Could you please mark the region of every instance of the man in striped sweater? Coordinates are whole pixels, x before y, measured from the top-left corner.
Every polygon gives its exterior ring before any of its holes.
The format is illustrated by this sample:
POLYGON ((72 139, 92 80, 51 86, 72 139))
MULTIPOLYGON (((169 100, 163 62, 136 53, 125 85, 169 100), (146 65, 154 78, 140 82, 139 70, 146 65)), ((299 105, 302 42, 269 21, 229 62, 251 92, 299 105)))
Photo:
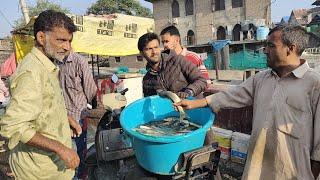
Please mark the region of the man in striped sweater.
POLYGON ((77 152, 79 156, 80 160, 80 164, 76 171, 75 177, 72 179, 85 179, 86 171, 84 163, 84 159, 86 155, 87 149, 87 126, 88 122, 87 115, 87 103, 90 103, 98 91, 92 75, 91 71, 87 62, 79 53, 71 52, 68 57, 58 64, 60 69, 59 77, 62 90, 64 97, 68 115, 69 122, 72 129, 72 139, 73 147, 77 152))
POLYGON ((181 40, 179 30, 174 26, 168 26, 162 30, 160 34, 162 43, 164 47, 164 49, 170 49, 175 51, 177 55, 181 55, 185 57, 185 59, 191 62, 196 65, 201 72, 203 76, 207 81, 207 85, 211 84, 211 80, 209 78, 209 74, 199 55, 197 53, 190 51, 186 50, 188 49, 184 47, 181 44, 181 40))

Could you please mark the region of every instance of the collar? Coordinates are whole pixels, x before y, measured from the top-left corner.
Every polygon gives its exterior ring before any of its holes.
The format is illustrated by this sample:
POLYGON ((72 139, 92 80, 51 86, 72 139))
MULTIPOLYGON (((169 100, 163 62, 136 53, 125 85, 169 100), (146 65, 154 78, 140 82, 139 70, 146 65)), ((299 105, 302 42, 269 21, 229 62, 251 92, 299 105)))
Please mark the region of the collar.
POLYGON ((160 63, 159 66, 160 69, 158 71, 151 68, 151 66, 149 66, 149 72, 153 75, 158 75, 162 68, 162 65, 161 67, 162 63, 160 63))
POLYGON ((158 71, 156 71, 151 68, 150 67, 149 73, 150 71, 150 74, 154 75, 158 75, 158 71))
MULTIPOLYGON (((310 68, 306 60, 302 59, 300 59, 300 61, 302 64, 292 71, 290 74, 294 75, 297 78, 301 78, 299 79, 303 78, 304 75, 310 68)), ((275 76, 278 76, 276 72, 272 70, 271 69, 271 74, 275 76)))
POLYGON ((72 62, 72 60, 73 52, 70 52, 68 56, 63 60, 63 63, 68 63, 72 62))
POLYGON ((181 51, 180 55, 185 56, 186 56, 187 52, 188 52, 187 48, 183 47, 182 48, 182 53, 181 51))
POLYGON ((303 64, 299 66, 299 67, 292 71, 292 74, 298 78, 302 78, 304 75, 310 68, 306 60, 301 59, 300 61, 304 63, 303 64))
POLYGON ((31 51, 32 54, 37 57, 37 58, 45 67, 47 69, 51 72, 54 72, 57 68, 57 67, 48 57, 43 54, 43 52, 41 52, 38 48, 34 47, 33 47, 31 51))

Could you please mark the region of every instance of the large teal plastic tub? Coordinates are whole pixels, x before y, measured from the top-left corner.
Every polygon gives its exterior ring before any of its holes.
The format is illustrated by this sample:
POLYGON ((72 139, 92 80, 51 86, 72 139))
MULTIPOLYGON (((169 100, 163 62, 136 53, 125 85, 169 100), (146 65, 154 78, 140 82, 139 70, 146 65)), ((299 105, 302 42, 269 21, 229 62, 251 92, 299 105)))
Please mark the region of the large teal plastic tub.
POLYGON ((196 130, 188 134, 175 136, 164 136, 160 137, 148 136, 139 133, 133 130, 133 128, 151 121, 161 120, 170 116, 179 116, 178 112, 174 110, 171 100, 157 96, 153 96, 141 99, 134 102, 125 108, 121 113, 120 120, 121 125, 125 132, 130 137, 137 161, 143 168, 153 173, 165 175, 170 175, 175 173, 175 166, 181 153, 198 148, 203 146, 206 132, 213 123, 214 115, 210 108, 200 108, 186 111, 192 122, 202 125, 202 128, 196 130))

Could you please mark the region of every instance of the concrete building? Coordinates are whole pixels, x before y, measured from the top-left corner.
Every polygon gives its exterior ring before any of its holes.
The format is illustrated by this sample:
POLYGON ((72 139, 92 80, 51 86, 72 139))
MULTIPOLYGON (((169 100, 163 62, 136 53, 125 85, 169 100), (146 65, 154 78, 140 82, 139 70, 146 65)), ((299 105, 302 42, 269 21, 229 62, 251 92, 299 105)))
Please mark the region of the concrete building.
POLYGON ((207 43, 211 40, 222 39, 229 39, 237 41, 251 38, 253 37, 248 35, 248 32, 254 32, 258 26, 267 26, 271 25, 271 0, 146 0, 153 3, 153 10, 155 22, 155 32, 158 33, 167 26, 174 25, 178 28, 181 34, 183 45, 195 45, 207 43))

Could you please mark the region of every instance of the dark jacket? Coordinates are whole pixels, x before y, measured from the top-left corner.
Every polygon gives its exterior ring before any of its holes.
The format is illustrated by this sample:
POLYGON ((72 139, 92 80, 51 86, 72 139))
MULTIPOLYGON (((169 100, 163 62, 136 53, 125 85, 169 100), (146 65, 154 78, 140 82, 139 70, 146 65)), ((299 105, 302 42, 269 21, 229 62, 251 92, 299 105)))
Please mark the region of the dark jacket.
POLYGON ((145 98, 146 96, 157 95, 156 90, 159 89, 171 91, 176 93, 184 91, 187 89, 192 90, 194 96, 196 96, 205 90, 207 84, 205 79, 202 75, 200 71, 195 65, 190 62, 185 60, 184 56, 178 55, 173 51, 167 50, 161 53, 160 67, 160 71, 156 72, 152 71, 150 67, 143 79, 143 91, 145 98))

